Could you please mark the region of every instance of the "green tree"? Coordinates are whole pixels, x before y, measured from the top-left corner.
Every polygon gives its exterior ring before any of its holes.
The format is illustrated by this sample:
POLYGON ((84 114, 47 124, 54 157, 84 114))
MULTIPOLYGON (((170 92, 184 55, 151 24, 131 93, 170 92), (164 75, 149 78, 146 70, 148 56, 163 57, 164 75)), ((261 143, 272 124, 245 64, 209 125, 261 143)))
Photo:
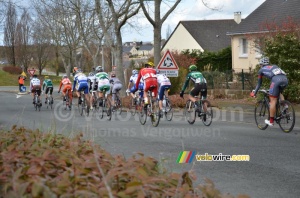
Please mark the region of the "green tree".
POLYGON ((294 32, 289 33, 279 33, 274 37, 265 40, 265 47, 264 51, 266 56, 270 57, 270 62, 276 64, 286 72, 289 82, 289 84, 285 91, 284 95, 290 100, 296 102, 300 102, 299 97, 300 93, 299 89, 300 77, 300 41, 299 36, 294 32))

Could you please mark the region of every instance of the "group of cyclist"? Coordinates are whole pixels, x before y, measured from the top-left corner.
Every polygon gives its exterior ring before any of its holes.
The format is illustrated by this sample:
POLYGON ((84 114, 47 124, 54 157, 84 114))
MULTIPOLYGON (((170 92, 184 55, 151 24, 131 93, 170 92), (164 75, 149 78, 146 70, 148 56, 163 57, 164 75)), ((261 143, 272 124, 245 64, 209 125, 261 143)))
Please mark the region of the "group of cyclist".
MULTIPOLYGON (((93 72, 90 72, 88 76, 85 75, 80 68, 75 67, 73 70, 74 79, 73 86, 67 75, 64 75, 60 83, 58 94, 62 88, 62 93, 65 99, 67 90, 69 94, 70 104, 72 103, 72 93, 76 86, 77 85, 76 93, 78 97, 78 104, 81 104, 81 97, 80 92, 83 91, 86 100, 89 108, 93 108, 91 104, 93 97, 90 97, 90 93, 97 92, 99 98, 103 98, 103 92, 108 92, 111 88, 112 96, 112 104, 114 107, 115 96, 119 90, 121 90, 123 86, 121 81, 117 78, 115 73, 111 73, 111 75, 105 72, 101 66, 97 66, 93 72)), ((148 97, 148 91, 151 90, 154 97, 158 97, 161 117, 163 113, 162 102, 164 94, 168 95, 166 90, 171 89, 171 83, 169 78, 165 74, 160 74, 159 70, 155 70, 153 62, 147 62, 140 71, 134 69, 132 72, 132 76, 130 77, 126 92, 130 93, 131 97, 135 98, 135 92, 140 90, 140 97, 144 99, 145 108, 149 104, 148 97)), ((250 97, 255 97, 262 83, 262 77, 266 77, 271 80, 270 91, 269 89, 270 101, 270 119, 264 122, 270 126, 273 126, 276 105, 278 96, 281 100, 285 100, 281 92, 285 89, 288 84, 288 80, 285 72, 276 65, 270 65, 268 57, 262 57, 259 63, 261 67, 258 73, 258 82, 254 91, 250 93, 250 97)), ((201 95, 201 99, 206 99, 207 95, 207 82, 202 73, 197 70, 197 65, 189 65, 189 72, 180 93, 180 97, 183 97, 186 88, 191 80, 195 85, 189 93, 189 99, 194 102, 197 107, 199 105, 195 96, 201 95)), ((41 90, 45 91, 45 103, 47 102, 48 92, 51 96, 54 88, 51 79, 46 75, 42 85, 40 81, 35 74, 30 81, 30 88, 33 98, 36 91, 40 99, 41 90)), ((100 105, 102 105, 100 100, 100 105)))
POLYGON ((139 90, 141 92, 140 93, 139 97, 143 98, 145 107, 146 109, 149 102, 148 95, 148 91, 152 91, 154 99, 156 97, 157 97, 159 102, 160 114, 160 116, 163 116, 164 111, 162 103, 163 97, 163 96, 168 94, 168 90, 171 88, 171 84, 170 80, 166 75, 162 74, 161 75, 159 70, 154 69, 154 64, 151 62, 147 62, 142 69, 138 72, 137 70, 133 70, 129 81, 128 88, 126 92, 129 92, 133 99, 134 97, 135 99, 135 92, 139 90))

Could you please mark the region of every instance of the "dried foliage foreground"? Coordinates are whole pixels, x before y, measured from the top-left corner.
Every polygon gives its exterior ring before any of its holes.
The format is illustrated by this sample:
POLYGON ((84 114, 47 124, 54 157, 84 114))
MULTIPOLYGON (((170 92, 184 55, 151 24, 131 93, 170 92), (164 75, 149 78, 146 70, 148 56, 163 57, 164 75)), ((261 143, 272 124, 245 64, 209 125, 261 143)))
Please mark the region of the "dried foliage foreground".
POLYGON ((114 157, 106 151, 91 142, 83 140, 80 135, 73 139, 69 139, 61 135, 47 133, 43 133, 38 130, 30 130, 20 127, 15 126, 9 131, 1 131, 0 142, 1 153, 0 158, 0 197, 95 197, 233 197, 229 195, 222 196, 211 181, 207 180, 206 185, 193 188, 192 177, 188 172, 182 174, 174 173, 160 173, 158 169, 158 162, 154 159, 141 154, 128 159, 118 156, 114 157))

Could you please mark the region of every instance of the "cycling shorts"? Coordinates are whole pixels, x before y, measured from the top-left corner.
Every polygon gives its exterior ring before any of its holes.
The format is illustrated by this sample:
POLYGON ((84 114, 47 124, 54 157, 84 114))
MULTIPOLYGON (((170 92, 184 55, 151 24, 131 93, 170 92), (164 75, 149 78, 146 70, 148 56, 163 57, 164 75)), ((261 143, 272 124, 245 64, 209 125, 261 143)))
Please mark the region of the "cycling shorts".
POLYGON ((120 83, 115 83, 112 88, 112 94, 118 93, 116 92, 122 89, 122 84, 120 83))
POLYGON ((273 76, 271 80, 271 83, 269 91, 270 97, 272 97, 277 98, 280 94, 286 87, 288 84, 288 80, 286 76, 284 75, 275 75, 277 76, 273 76))
POLYGON ((38 96, 40 96, 41 92, 41 86, 40 85, 36 85, 32 87, 31 93, 33 93, 37 92, 38 96))
POLYGON ((53 87, 47 87, 45 93, 46 94, 48 94, 49 91, 51 96, 53 92, 53 87))
POLYGON ((81 92, 79 91, 84 91, 84 94, 88 94, 89 92, 88 83, 86 82, 82 82, 84 83, 80 83, 77 90, 77 91, 81 92))
POLYGON ((205 83, 195 83, 194 88, 190 91, 190 95, 194 97, 194 96, 198 96, 199 94, 200 93, 201 93, 201 97, 202 99, 206 99, 207 95, 207 84, 205 83))
POLYGON ((164 93, 166 89, 170 89, 171 85, 164 85, 160 86, 158 94, 158 98, 159 100, 163 100, 164 93))
POLYGON ((153 90, 151 91, 155 94, 152 96, 156 97, 157 93, 158 85, 157 80, 156 78, 148 77, 150 78, 145 79, 144 84, 144 91, 148 92, 151 88, 153 90))

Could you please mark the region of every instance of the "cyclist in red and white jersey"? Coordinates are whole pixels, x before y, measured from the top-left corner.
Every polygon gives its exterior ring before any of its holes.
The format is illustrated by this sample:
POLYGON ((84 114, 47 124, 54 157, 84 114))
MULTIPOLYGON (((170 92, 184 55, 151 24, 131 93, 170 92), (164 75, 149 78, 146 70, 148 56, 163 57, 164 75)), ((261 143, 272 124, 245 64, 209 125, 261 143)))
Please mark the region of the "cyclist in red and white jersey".
POLYGON ((138 90, 139 84, 142 78, 144 81, 144 100, 145 108, 148 104, 148 99, 147 94, 148 90, 152 89, 153 93, 154 93, 153 97, 156 97, 157 93, 158 86, 157 82, 156 71, 157 70, 153 69, 154 65, 152 62, 148 62, 145 64, 145 68, 141 69, 138 75, 138 76, 135 87, 137 88, 134 90, 138 90))

